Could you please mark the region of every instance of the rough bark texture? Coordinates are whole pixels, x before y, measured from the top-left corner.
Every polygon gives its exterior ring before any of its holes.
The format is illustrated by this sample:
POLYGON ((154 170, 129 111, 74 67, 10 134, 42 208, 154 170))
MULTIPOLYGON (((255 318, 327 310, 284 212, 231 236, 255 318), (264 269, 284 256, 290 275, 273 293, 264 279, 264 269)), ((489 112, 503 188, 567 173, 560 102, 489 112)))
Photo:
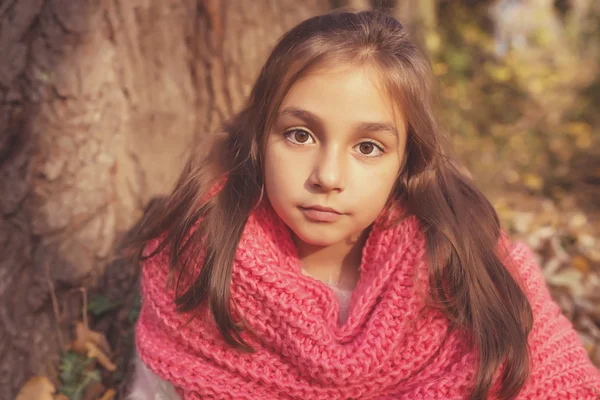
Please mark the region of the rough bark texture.
POLYGON ((117 239, 133 225, 150 199, 166 193, 174 182, 189 142, 216 128, 222 120, 240 107, 260 66, 279 35, 304 18, 325 10, 328 2, 283 0, 276 1, 112 0, 2 0, 0 4, 0 226, 0 399, 14 398, 16 391, 31 374, 47 375, 56 381, 61 337, 64 343, 69 338, 73 313, 81 312, 81 297, 74 287, 101 288, 110 296, 132 292, 136 281, 133 267, 121 264, 107 270, 117 239), (58 316, 53 311, 52 292, 56 293, 58 316))

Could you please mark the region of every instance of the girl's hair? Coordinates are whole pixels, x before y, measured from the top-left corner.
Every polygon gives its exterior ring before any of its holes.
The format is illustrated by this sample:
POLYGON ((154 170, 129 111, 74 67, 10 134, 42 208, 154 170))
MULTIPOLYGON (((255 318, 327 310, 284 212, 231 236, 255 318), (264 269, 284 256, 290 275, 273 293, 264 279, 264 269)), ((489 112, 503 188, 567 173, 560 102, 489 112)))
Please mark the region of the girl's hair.
POLYGON ((262 68, 245 107, 226 124, 222 132, 211 137, 209 146, 191 156, 171 195, 162 205, 146 213, 131 241, 141 260, 144 244, 160 236, 160 245, 152 254, 162 251, 167 245, 172 271, 179 271, 176 287, 176 304, 180 311, 195 311, 206 300, 218 328, 227 342, 239 348, 251 351, 240 335, 241 327, 233 321, 230 304, 230 285, 234 256, 249 215, 263 197, 263 156, 268 134, 282 100, 295 81, 315 68, 328 63, 373 66, 377 68, 389 93, 402 108, 408 121, 405 160, 390 198, 391 202, 401 202, 408 213, 417 217, 425 233, 432 300, 450 320, 453 329, 463 329, 470 339, 480 361, 472 399, 487 398, 496 371, 502 370, 499 395, 507 399, 516 397, 528 375, 528 357, 527 338, 532 326, 532 311, 524 292, 504 264, 498 250, 502 235, 499 220, 493 206, 456 167, 434 113, 432 79, 428 60, 409 39, 404 27, 394 18, 376 11, 352 12, 338 11, 308 19, 284 35, 262 68), (190 274, 199 258, 204 260, 199 274, 190 274))

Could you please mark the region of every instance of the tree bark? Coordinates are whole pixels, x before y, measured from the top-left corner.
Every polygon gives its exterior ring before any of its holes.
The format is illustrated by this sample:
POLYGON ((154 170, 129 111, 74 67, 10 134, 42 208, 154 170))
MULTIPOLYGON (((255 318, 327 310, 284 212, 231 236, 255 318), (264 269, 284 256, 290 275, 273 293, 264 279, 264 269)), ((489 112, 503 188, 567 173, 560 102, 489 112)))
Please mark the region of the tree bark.
POLYGON ((106 272, 117 239, 139 218, 145 205, 153 198, 167 193, 179 172, 186 149, 192 141, 213 130, 241 106, 262 63, 279 36, 301 20, 325 10, 328 2, 314 1, 115 0, 0 0, 0 305, 0 399, 10 399, 30 375, 47 375, 56 381, 60 347, 69 338, 70 310, 81 311, 81 298, 73 288, 99 288, 118 294, 133 290, 136 276, 132 266, 121 266, 108 276, 106 272))

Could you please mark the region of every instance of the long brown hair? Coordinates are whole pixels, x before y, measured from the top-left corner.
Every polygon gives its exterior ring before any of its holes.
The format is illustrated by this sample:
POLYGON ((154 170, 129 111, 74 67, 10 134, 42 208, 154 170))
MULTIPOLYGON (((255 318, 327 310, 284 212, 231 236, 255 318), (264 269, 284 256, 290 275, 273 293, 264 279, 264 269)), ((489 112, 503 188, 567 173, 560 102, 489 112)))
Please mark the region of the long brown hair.
POLYGON ((501 229, 497 214, 489 202, 467 177, 458 170, 438 123, 434 110, 433 83, 428 60, 410 40, 402 24, 390 16, 375 11, 353 12, 339 11, 307 19, 284 35, 262 68, 244 108, 228 122, 203 151, 193 152, 172 193, 161 207, 156 207, 143 218, 132 242, 142 258, 143 245, 157 237, 164 238, 155 253, 168 247, 172 271, 179 271, 176 288, 178 309, 183 312, 197 310, 206 300, 218 327, 227 343, 242 349, 251 350, 240 336, 241 328, 233 322, 230 304, 230 284, 233 260, 247 219, 263 195, 262 157, 268 133, 283 98, 295 81, 315 67, 329 62, 373 65, 378 68, 389 92, 402 108, 408 120, 408 133, 404 165, 391 196, 392 201, 402 201, 408 213, 417 217, 425 233, 432 300, 446 315, 454 328, 463 330, 468 334, 479 357, 479 367, 472 399, 486 398, 490 390, 494 373, 502 367, 499 396, 508 400, 517 396, 528 375, 527 338, 532 326, 532 311, 526 296, 498 253, 501 229), (199 258, 203 260, 201 271, 186 282, 183 278, 199 258), (208 193, 219 184, 218 194, 208 193))

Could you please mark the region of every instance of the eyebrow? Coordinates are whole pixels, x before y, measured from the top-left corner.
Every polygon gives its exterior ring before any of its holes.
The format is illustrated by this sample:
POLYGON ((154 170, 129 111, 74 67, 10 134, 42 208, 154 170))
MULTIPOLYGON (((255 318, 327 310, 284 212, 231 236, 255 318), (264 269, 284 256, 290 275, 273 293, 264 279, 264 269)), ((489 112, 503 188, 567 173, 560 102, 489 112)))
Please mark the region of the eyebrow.
MULTIPOLYGON (((306 110, 295 107, 288 107, 277 114, 277 118, 288 115, 301 119, 306 122, 322 127, 324 122, 316 115, 306 110)), ((373 122, 359 122, 356 127, 357 130, 363 132, 372 132, 370 133, 380 132, 387 133, 399 138, 399 134, 396 128, 391 123, 373 122)))

